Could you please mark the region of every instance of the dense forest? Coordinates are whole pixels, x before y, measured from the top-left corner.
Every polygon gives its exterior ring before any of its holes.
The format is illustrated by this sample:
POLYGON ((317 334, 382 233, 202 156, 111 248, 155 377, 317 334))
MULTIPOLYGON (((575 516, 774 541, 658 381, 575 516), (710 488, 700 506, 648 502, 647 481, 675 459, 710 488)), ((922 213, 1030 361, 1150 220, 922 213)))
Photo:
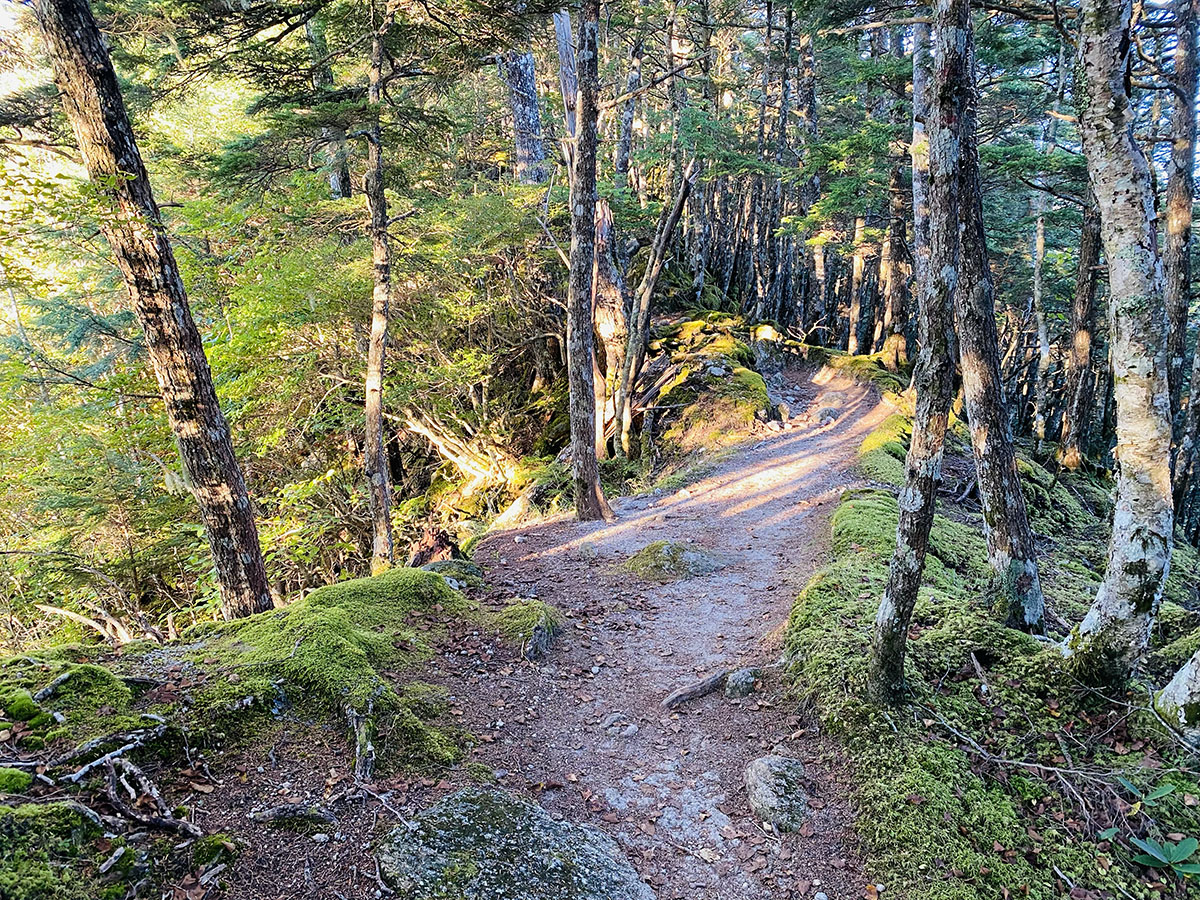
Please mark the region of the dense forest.
POLYGON ((639 900, 657 897, 1145 900, 1192 896, 1200 866, 1200 317, 1193 273, 1200 4, 1193 0, 954 0, 888 5, 777 0, 583 0, 572 6, 466 0, 27 0, 0 4, 0 622, 0 900, 272 897, 639 900))

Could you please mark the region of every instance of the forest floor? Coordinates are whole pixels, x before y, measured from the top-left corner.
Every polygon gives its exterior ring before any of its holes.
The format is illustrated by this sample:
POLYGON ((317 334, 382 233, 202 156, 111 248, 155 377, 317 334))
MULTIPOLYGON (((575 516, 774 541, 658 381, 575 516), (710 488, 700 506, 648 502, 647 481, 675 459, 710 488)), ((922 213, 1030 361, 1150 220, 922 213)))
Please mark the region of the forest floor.
MULTIPOLYGON (((760 426, 697 481, 675 492, 616 499, 614 523, 579 523, 563 515, 486 537, 473 554, 486 573, 488 602, 535 596, 565 614, 564 630, 545 656, 533 662, 466 624, 446 637, 421 677, 448 688, 454 722, 476 739, 463 764, 438 778, 381 777, 374 792, 389 799, 331 803, 352 786, 343 732, 333 723, 287 723, 260 744, 210 758, 207 769, 217 790, 195 800, 198 822, 207 833, 230 832, 243 848, 226 874, 227 897, 240 900, 303 896, 350 900, 386 896, 372 857, 373 841, 393 822, 480 778, 536 801, 554 817, 592 826, 612 835, 660 899, 781 900, 826 894, 832 900, 864 897, 865 873, 855 843, 848 771, 836 745, 785 691, 779 663, 782 632, 795 596, 828 555, 830 517, 842 491, 862 481, 855 454, 863 438, 890 412, 872 387, 807 369, 786 371, 782 395, 792 401, 793 418, 780 430, 760 426), (810 821, 799 833, 773 835, 750 812, 742 779, 748 761, 773 751, 805 761, 810 821), (701 548, 723 564, 706 576, 660 583, 646 580, 621 565, 654 540, 682 542, 701 548), (759 689, 744 700, 729 700, 719 691, 668 710, 660 704, 669 693, 717 671, 763 666, 759 689), (314 834, 289 834, 248 819, 247 811, 285 803, 325 801, 336 807, 338 820, 314 834)), ((201 884, 176 884, 176 900, 204 897, 201 884)))
MULTIPOLYGON (((474 553, 490 584, 520 596, 536 596, 567 612, 567 633, 540 665, 511 667, 496 672, 460 666, 452 692, 475 699, 470 708, 503 722, 477 750, 477 759, 504 773, 502 785, 536 792, 550 813, 593 825, 613 835, 662 900, 687 897, 751 900, 811 896, 821 890, 833 899, 863 897, 866 877, 855 851, 845 769, 833 742, 822 739, 817 723, 785 698, 780 669, 781 635, 795 596, 826 559, 831 515, 843 490, 862 480, 855 463, 858 444, 889 412, 872 388, 841 378, 814 383, 812 371, 788 370, 784 396, 797 400, 788 430, 755 435, 701 480, 672 494, 618 499, 615 524, 582 523, 563 517, 488 537, 474 553), (747 805, 741 776, 748 761, 772 751, 804 760, 810 780, 811 826, 798 835, 766 835, 747 805), (645 581, 621 564, 655 540, 687 543, 703 549, 724 564, 710 575, 661 584, 645 581), (720 670, 763 666, 762 689, 743 700, 728 700, 720 691, 667 711, 660 704, 669 693, 720 670), (834 409, 837 418, 821 426, 818 411, 834 409)), ((470 731, 489 733, 488 722, 470 721, 470 731)))

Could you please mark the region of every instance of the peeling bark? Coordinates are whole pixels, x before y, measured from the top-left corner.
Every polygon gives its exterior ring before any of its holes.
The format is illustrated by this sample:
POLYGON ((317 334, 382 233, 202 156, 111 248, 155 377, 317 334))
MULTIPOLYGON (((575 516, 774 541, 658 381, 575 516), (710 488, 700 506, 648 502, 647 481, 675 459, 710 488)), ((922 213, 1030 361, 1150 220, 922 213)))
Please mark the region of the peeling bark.
POLYGON ((1173 515, 1170 474, 1170 405, 1167 378, 1167 318, 1154 223, 1154 199, 1148 162, 1133 133, 1134 114, 1128 93, 1131 0, 1084 0, 1078 84, 1081 131, 1090 179, 1101 218, 1101 234, 1110 277, 1109 322, 1116 416, 1117 491, 1105 578, 1088 613, 1063 646, 1077 675, 1095 682, 1120 682, 1133 670, 1145 650, 1168 572, 1173 535, 1173 515))
POLYGON ((549 178, 549 171, 545 163, 545 154, 537 89, 535 58, 531 51, 520 52, 512 51, 501 57, 499 66, 502 77, 508 89, 513 122, 514 162, 514 175, 519 183, 532 185, 545 183, 549 178))

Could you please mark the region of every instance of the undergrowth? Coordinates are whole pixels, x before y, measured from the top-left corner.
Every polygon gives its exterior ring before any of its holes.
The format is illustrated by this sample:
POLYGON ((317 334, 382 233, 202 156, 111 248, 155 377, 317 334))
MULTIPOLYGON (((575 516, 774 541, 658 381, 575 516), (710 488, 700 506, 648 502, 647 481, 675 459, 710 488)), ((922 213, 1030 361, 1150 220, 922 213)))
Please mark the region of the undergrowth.
MULTIPOLYGON (((1087 898, 1184 896, 1190 888, 1179 876, 1134 862, 1136 839, 1170 844, 1200 833, 1200 781, 1191 758, 1167 737, 1149 711, 1145 693, 1109 699, 1069 679, 1055 646, 1004 627, 988 605, 990 574, 977 514, 949 504, 935 522, 923 587, 912 619, 907 666, 911 703, 888 711, 866 702, 865 683, 870 634, 895 540, 898 503, 890 489, 848 491, 832 518, 833 557, 798 596, 787 628, 786 649, 795 688, 842 741, 855 773, 859 830, 868 856, 871 879, 912 900, 973 900, 978 897, 1087 898)), ((1051 611, 1065 622, 1074 621, 1091 600, 1104 561, 1084 545, 1103 545, 1108 535, 1100 492, 1065 475, 1057 479, 1036 463, 1022 462, 1021 473, 1042 553, 1041 566, 1051 611)), ((894 415, 865 441, 859 453, 864 469, 877 483, 901 480, 908 423, 894 415)), ((1200 641, 1190 587, 1177 580, 1156 641, 1162 667, 1200 641)), ((1185 580, 1195 562, 1184 550, 1177 567, 1185 580)))

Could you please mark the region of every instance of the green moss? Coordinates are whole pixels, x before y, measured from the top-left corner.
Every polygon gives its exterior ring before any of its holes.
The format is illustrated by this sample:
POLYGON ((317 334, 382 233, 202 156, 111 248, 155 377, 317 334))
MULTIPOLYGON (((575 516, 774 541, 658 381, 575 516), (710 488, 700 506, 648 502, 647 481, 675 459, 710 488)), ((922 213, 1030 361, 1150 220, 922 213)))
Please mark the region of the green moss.
POLYGON ((197 869, 220 863, 230 864, 235 861, 238 855, 238 845, 230 835, 223 833, 216 833, 197 839, 192 846, 192 864, 197 869))
POLYGON ((536 599, 518 599, 505 607, 494 615, 494 622, 497 629, 506 639, 523 646, 534 638, 539 630, 548 637, 553 637, 561 628, 563 620, 562 613, 552 605, 536 599))
POLYGON ((8 767, 0 767, 0 794, 20 794, 27 790, 32 783, 32 775, 26 771, 8 767))
POLYGON ((28 691, 16 690, 7 696, 3 703, 5 712, 12 720, 26 722, 30 721, 40 714, 41 710, 28 691))
POLYGON ((890 416, 869 434, 858 448, 858 462, 865 476, 873 481, 902 487, 905 479, 904 466, 908 443, 911 437, 911 422, 904 416, 898 413, 890 416))
POLYGON ((434 572, 472 590, 478 590, 484 587, 483 569, 469 560, 450 559, 432 562, 422 567, 424 570, 434 572))
POLYGON ((883 391, 899 394, 907 389, 910 379, 910 371, 908 367, 899 372, 892 372, 884 366, 882 354, 866 355, 849 355, 839 351, 830 351, 825 361, 826 365, 861 382, 872 384, 883 391))
POLYGON ((14 807, 0 806, 0 896, 7 900, 111 900, 125 896, 128 886, 120 882, 126 867, 118 865, 105 876, 99 876, 98 868, 113 852, 113 845, 104 839, 101 829, 74 807, 66 804, 28 804, 14 807))
POLYGON ((417 569, 397 568, 372 578, 356 579, 321 588, 290 607, 202 629, 191 656, 198 663, 217 665, 222 675, 195 694, 204 718, 245 724, 247 704, 263 713, 287 701, 341 714, 341 709, 371 710, 381 734, 392 738, 383 742, 397 760, 421 766, 456 757, 458 739, 430 726, 409 697, 385 674, 412 666, 428 656, 431 643, 451 617, 478 618, 478 607, 450 588, 441 575, 417 569))
MULTIPOLYGON (((1150 715, 1107 703, 1069 678, 1058 649, 1002 626, 989 609, 987 585, 991 575, 979 523, 963 509, 935 520, 924 582, 911 619, 906 670, 912 706, 887 712, 866 701, 867 664, 873 623, 894 547, 898 506, 890 490, 846 491, 832 519, 833 559, 812 578, 795 602, 786 631, 785 651, 795 690, 841 738, 854 772, 857 823, 871 878, 910 900, 963 900, 1007 894, 1042 900, 1058 900, 1058 869, 1082 891, 1147 900, 1156 895, 1125 851, 1106 849, 1069 792, 1053 773, 1054 766, 1120 773, 1140 784, 1149 780, 1140 760, 1150 750, 1179 781, 1179 797, 1200 789, 1181 752, 1161 735, 1150 715), (1120 745, 1137 742, 1146 749, 1132 754, 1120 745), (994 764, 995 759, 1035 764, 1029 767, 994 764), (1106 869, 1095 864, 1098 853, 1113 864, 1106 869)), ((1063 541, 1042 559, 1043 581, 1062 574, 1061 586, 1094 584, 1095 573, 1065 534, 1054 535, 1063 541)), ((1154 810, 1154 823, 1134 822, 1160 836, 1170 831, 1200 834, 1200 815, 1180 801, 1168 800, 1154 810)), ((1200 646, 1200 633, 1188 629, 1193 615, 1178 607, 1166 607, 1166 635, 1179 635, 1156 654, 1182 660, 1200 646)), ((904 434, 902 424, 893 422, 888 430, 874 436, 873 452, 904 434)), ((1053 500, 1058 490, 1034 470, 1030 479, 1053 500)), ((1090 528, 1099 523, 1081 506, 1081 521, 1090 528)))
POLYGON ((663 582, 700 576, 709 574, 720 568, 721 562, 703 549, 687 543, 668 541, 654 541, 635 554, 622 566, 628 571, 648 580, 663 582))

